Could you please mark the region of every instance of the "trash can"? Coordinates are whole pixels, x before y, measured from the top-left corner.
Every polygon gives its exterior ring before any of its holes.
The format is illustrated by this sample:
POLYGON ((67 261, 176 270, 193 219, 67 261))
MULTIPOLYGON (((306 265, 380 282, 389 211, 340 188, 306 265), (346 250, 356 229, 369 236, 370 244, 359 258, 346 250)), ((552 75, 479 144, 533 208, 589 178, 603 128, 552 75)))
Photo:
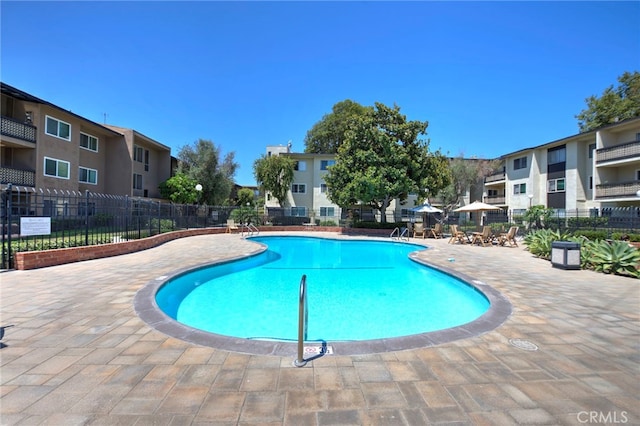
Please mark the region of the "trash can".
POLYGON ((551 262, 553 267, 564 269, 578 270, 581 269, 581 265, 580 252, 581 248, 580 243, 565 241, 556 241, 552 243, 551 258, 551 262))

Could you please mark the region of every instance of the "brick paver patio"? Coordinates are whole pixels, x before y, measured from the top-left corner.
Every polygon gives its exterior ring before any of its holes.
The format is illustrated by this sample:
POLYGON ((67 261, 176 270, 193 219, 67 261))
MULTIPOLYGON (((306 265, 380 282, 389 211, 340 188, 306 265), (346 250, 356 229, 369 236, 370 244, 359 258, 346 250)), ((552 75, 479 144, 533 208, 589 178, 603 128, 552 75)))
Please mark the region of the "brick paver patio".
POLYGON ((446 240, 424 240, 432 249, 419 253, 424 260, 459 271, 488 284, 506 296, 513 305, 513 313, 500 328, 475 337, 427 348, 353 356, 325 355, 298 369, 292 365, 294 357, 244 354, 191 344, 158 332, 136 316, 132 303, 137 291, 150 282, 178 269, 253 252, 256 246, 237 235, 209 235, 174 240, 152 249, 127 255, 27 271, 0 272, 1 326, 12 324, 2 340, 0 376, 0 424, 5 425, 209 425, 213 424, 372 425, 473 424, 482 425, 543 424, 640 424, 640 289, 638 280, 583 271, 562 271, 518 248, 449 245, 446 240), (538 348, 527 350, 510 344, 517 338, 538 348))

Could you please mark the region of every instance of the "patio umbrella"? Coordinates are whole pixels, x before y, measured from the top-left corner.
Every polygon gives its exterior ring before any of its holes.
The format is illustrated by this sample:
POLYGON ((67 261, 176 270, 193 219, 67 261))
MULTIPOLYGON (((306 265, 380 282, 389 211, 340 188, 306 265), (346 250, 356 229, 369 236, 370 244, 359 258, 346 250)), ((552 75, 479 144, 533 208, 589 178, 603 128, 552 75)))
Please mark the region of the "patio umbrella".
MULTIPOLYGON (((427 214, 434 213, 441 213, 444 211, 440 209, 435 207, 433 207, 430 203, 426 203, 411 209, 411 210, 418 213, 422 213, 426 216, 427 214)), ((428 226, 430 226, 430 222, 429 221, 428 226)), ((425 222, 424 218, 422 222, 425 222)))
POLYGON ((460 207, 454 210, 454 212, 476 212, 496 210, 500 210, 502 208, 479 201, 475 201, 470 204, 460 207))
MULTIPOLYGON (((480 212, 487 211, 500 210, 502 208, 479 201, 475 201, 471 203, 453 210, 455 212, 480 212)), ((476 225, 479 229, 480 224, 479 215, 476 219, 476 225)))
POLYGON ((435 207, 428 203, 426 203, 411 209, 411 210, 415 212, 424 213, 441 213, 444 211, 440 209, 435 207))

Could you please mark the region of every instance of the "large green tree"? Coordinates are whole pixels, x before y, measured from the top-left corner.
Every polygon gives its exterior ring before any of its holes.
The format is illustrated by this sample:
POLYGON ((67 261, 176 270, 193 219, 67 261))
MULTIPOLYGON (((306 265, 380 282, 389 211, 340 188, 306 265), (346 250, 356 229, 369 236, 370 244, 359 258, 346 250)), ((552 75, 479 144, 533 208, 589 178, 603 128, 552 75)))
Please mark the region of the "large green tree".
POLYGON ((584 132, 626 119, 640 116, 640 73, 636 71, 632 73, 626 72, 618 77, 619 86, 615 87, 612 85, 605 89, 600 97, 592 96, 586 98, 587 108, 581 111, 577 116, 580 132, 584 132))
POLYGON ((426 134, 427 121, 408 121, 397 106, 391 108, 377 102, 367 113, 354 117, 345 133, 345 137, 337 152, 335 165, 331 166, 325 178, 329 191, 329 198, 344 209, 356 203, 362 203, 380 211, 381 222, 386 222, 386 210, 393 199, 404 201, 410 192, 424 197, 430 192, 436 193, 449 183, 449 173, 446 159, 439 151, 429 152, 429 142, 418 139, 420 135, 426 134))
POLYGON ((286 197, 293 180, 295 161, 289 157, 282 155, 272 155, 270 156, 264 155, 254 162, 254 176, 261 189, 266 192, 270 192, 273 197, 277 199, 280 206, 284 207, 286 201, 286 197))
POLYGON ((227 153, 221 162, 221 149, 209 140, 200 139, 190 145, 183 146, 178 153, 178 164, 177 173, 181 173, 200 184, 202 188, 199 202, 211 205, 222 205, 227 203, 234 184, 234 176, 238 166, 235 160, 235 152, 227 153))
POLYGON ((363 106, 356 102, 347 99, 337 103, 332 107, 332 112, 323 116, 321 120, 314 125, 307 133, 304 141, 306 153, 337 153, 337 150, 344 140, 346 131, 350 123, 354 118, 367 113, 372 108, 363 106))

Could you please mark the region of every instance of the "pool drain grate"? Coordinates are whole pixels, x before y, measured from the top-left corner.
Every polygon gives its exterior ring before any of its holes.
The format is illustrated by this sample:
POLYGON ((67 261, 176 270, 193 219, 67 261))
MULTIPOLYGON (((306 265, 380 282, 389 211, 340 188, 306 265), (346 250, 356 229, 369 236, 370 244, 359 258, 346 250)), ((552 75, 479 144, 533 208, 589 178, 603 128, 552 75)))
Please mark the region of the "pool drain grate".
POLYGON ((530 351, 536 351, 539 349, 537 345, 527 340, 519 339, 509 339, 509 343, 513 346, 520 349, 530 351))

